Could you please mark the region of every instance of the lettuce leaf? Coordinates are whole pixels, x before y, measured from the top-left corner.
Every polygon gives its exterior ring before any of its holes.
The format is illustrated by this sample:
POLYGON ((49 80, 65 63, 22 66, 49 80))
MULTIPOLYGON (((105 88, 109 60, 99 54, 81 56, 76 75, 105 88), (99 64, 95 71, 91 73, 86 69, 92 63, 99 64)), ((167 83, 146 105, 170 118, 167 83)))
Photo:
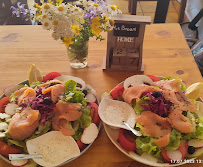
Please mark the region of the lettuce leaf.
POLYGON ((19 147, 24 148, 25 151, 26 146, 25 142, 21 141, 19 141, 8 139, 7 141, 9 145, 15 145, 19 147))
POLYGON ((173 80, 175 78, 169 77, 164 77, 163 80, 173 80))
POLYGON ((199 139, 203 139, 203 119, 197 118, 196 121, 196 131, 191 133, 183 133, 182 135, 182 139, 185 140, 195 139, 195 138, 199 139))
POLYGON ((45 125, 41 124, 40 124, 35 132, 28 138, 23 141, 27 142, 29 140, 33 139, 42 135, 48 132, 51 128, 51 123, 47 121, 45 125))
POLYGON ((144 133, 142 130, 142 125, 141 125, 138 123, 136 123, 135 129, 141 133, 143 137, 144 136, 148 136, 149 138, 149 135, 144 133))
POLYGON ((178 77, 176 78, 168 77, 164 77, 163 80, 171 80, 176 79, 181 80, 180 87, 181 91, 183 92, 187 89, 186 85, 182 82, 182 79, 178 77))
POLYGON ((92 120, 90 116, 89 117, 90 111, 90 110, 87 106, 87 101, 85 97, 85 95, 82 91, 77 89, 77 84, 76 82, 72 80, 69 80, 65 82, 66 92, 64 95, 62 99, 62 101, 66 102, 75 103, 80 103, 82 104, 82 108, 80 110, 82 113, 81 117, 78 120, 70 122, 69 123, 68 125, 70 128, 75 130, 75 134, 71 136, 76 140, 79 140, 81 137, 84 129, 90 125, 92 120))
POLYGON ((4 138, 6 141, 8 145, 13 145, 23 148, 24 151, 27 152, 26 145, 24 141, 17 141, 12 139, 8 133, 7 131, 5 134, 5 138, 4 138))
POLYGON ((66 93, 64 95, 62 99, 62 101, 67 102, 76 103, 80 103, 85 106, 86 106, 86 102, 85 95, 81 90, 77 90, 76 88, 77 84, 76 82, 72 80, 67 80, 69 81, 66 81, 65 85, 66 89, 66 93))
POLYGON ((40 124, 35 132, 35 134, 43 134, 47 132, 49 129, 50 131, 51 126, 50 128, 51 124, 51 123, 47 121, 45 124, 46 125, 40 124))
POLYGON ((80 90, 76 90, 72 93, 75 93, 71 96, 73 97, 69 99, 69 102, 76 103, 81 103, 82 105, 86 105, 86 100, 84 96, 85 96, 84 93, 83 94, 80 90))
POLYGON ((66 91, 69 92, 70 91, 74 91, 76 89, 77 83, 76 82, 72 80, 69 80, 65 82, 66 91))
POLYGON ((146 137, 140 136, 142 137, 138 137, 136 140, 136 142, 137 152, 141 154, 141 153, 145 152, 159 159, 163 159, 161 157, 161 148, 159 147, 154 143, 152 142, 156 139, 150 138, 152 137, 144 136, 146 137))
POLYGON ((79 119, 78 121, 80 122, 80 127, 84 129, 90 125, 92 120, 90 116, 89 117, 90 111, 91 110, 87 107, 82 107, 81 112, 83 113, 79 119))
POLYGON ((82 114, 80 118, 72 123, 72 126, 74 130, 76 130, 74 135, 72 136, 76 141, 80 139, 82 135, 84 129, 88 127, 91 123, 92 120, 90 116, 89 117, 90 111, 91 110, 87 107, 85 107, 83 106, 81 110, 82 114))
POLYGON ((17 103, 17 99, 15 94, 13 93, 12 93, 9 99, 10 102, 13 103, 17 103))
POLYGON ((75 130, 75 134, 71 136, 75 139, 73 140, 77 140, 76 141, 80 139, 83 133, 83 129, 79 128, 76 132, 75 130))
POLYGON ((170 138, 169 144, 164 148, 167 150, 176 150, 179 146, 180 145, 181 133, 175 129, 173 129, 171 133, 170 138))
POLYGON ((134 108, 135 112, 137 113, 135 114, 141 114, 144 110, 144 108, 140 105, 144 104, 148 104, 148 102, 150 99, 151 98, 147 96, 143 96, 136 104, 134 108))
POLYGON ((29 86, 32 88, 34 88, 39 85, 43 83, 39 81, 35 82, 31 82, 33 83, 29 86))
POLYGON ((185 84, 183 83, 181 83, 180 88, 183 93, 187 88, 185 84))

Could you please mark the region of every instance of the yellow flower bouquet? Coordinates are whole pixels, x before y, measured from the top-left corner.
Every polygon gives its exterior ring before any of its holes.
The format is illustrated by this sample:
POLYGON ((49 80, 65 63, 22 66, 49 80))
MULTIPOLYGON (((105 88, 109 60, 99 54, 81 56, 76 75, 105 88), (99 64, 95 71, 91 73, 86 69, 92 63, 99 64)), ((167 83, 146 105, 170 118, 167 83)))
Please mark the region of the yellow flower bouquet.
POLYGON ((24 4, 18 4, 18 8, 12 7, 14 15, 15 13, 18 17, 22 16, 27 19, 28 17, 37 21, 41 23, 44 29, 51 30, 53 31, 52 36, 55 40, 61 39, 67 48, 70 61, 72 68, 84 68, 87 64, 86 60, 88 52, 88 44, 89 38, 95 36, 97 40, 104 40, 100 33, 103 31, 112 31, 114 24, 114 20, 111 19, 111 16, 121 14, 121 11, 118 6, 114 5, 108 5, 106 1, 102 0, 79 0, 75 6, 69 3, 63 3, 63 0, 48 0, 48 2, 41 1, 41 5, 36 3, 34 6, 34 11, 24 9, 24 4), (76 6, 78 5, 82 6, 83 7, 76 6))

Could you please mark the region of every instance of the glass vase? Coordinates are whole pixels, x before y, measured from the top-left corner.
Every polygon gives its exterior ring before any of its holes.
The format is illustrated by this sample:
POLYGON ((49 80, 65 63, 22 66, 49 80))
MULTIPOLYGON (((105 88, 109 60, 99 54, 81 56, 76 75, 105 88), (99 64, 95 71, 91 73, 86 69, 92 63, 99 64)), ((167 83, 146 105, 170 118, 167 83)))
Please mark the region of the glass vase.
POLYGON ((81 69, 86 67, 87 65, 88 48, 88 41, 83 43, 82 43, 79 45, 73 44, 69 45, 69 47, 67 49, 68 54, 69 58, 70 66, 75 69, 81 69))

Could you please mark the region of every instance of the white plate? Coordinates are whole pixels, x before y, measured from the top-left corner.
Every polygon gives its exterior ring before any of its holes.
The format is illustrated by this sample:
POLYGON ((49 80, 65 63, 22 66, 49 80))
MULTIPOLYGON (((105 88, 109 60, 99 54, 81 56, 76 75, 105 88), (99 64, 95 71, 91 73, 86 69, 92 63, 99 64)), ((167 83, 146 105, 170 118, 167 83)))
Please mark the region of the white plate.
POLYGON ((144 158, 140 156, 137 154, 134 155, 136 156, 131 156, 130 153, 122 148, 118 141, 118 135, 119 129, 114 129, 107 125, 108 124, 103 123, 104 128, 109 138, 114 145, 123 153, 127 156, 131 158, 132 158, 132 159, 144 164, 157 167, 166 167, 179 166, 187 163, 186 162, 178 163, 180 164, 176 163, 178 164, 161 163, 147 161, 146 158, 144 158))
MULTIPOLYGON (((83 154, 90 148, 93 143, 92 143, 88 145, 82 150, 82 151, 78 157, 73 157, 75 158, 70 159, 59 165, 58 166, 58 167, 66 164, 76 159, 83 154)), ((10 163, 10 160, 6 157, 0 154, 0 158, 1 158, 7 162, 10 163)), ((102 123, 101 120, 98 126, 98 130, 100 131, 102 123)), ((26 80, 19 83, 20 84, 28 84, 28 81, 26 80)), ((3 93, 0 97, 1 100, 5 95, 3 93)), ((99 104, 99 101, 97 97, 96 96, 97 100, 97 104, 99 104)))
MULTIPOLYGON (((187 163, 187 161, 184 161, 181 163, 172 164, 168 163, 163 163, 153 162, 146 159, 135 153, 134 153, 132 157, 132 154, 131 156, 129 152, 122 148, 118 141, 118 137, 119 129, 117 128, 112 127, 104 123, 103 124, 104 128, 109 138, 114 145, 123 153, 127 156, 134 160, 138 161, 139 162, 150 166, 161 167, 170 167, 179 166, 187 163)), ((123 85, 124 81, 118 84, 119 85, 123 85)), ((160 79, 164 78, 161 76, 156 76, 159 77, 160 79)), ((194 159, 189 159, 192 160, 194 159)))

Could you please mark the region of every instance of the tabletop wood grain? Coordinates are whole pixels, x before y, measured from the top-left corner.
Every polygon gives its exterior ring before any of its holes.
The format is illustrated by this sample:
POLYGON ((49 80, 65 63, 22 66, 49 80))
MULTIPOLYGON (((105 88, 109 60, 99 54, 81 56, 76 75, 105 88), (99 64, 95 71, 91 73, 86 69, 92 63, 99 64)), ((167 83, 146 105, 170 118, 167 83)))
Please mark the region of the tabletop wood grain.
MULTIPOLYGON (((88 65, 86 69, 77 70, 70 68, 66 48, 60 41, 56 41, 52 39, 50 31, 43 30, 41 26, 0 26, 0 93, 2 93, 4 88, 9 85, 13 85, 23 80, 26 80, 28 76, 28 71, 31 64, 36 64, 41 70, 43 74, 53 71, 57 71, 63 74, 70 75, 82 78, 87 83, 91 85, 97 92, 99 99, 103 93, 112 89, 116 85, 127 77, 136 74, 132 72, 108 72, 102 70, 103 57, 106 57, 106 41, 95 41, 95 39, 90 39, 89 46, 88 65)), ((144 74, 150 74, 163 76, 180 77, 189 85, 196 82, 202 81, 201 75, 191 53, 189 48, 186 43, 180 27, 178 24, 153 24, 146 27, 143 52, 144 70, 144 74)), ((111 142, 108 138, 103 128, 102 128, 98 137, 91 147, 80 157, 68 164, 64 165, 64 167, 136 167, 146 167, 146 165, 141 164, 129 158, 119 151, 111 142)), ((196 167, 203 166, 203 163, 182 165, 185 167, 196 167)), ((8 163, 0 159, 0 167, 11 167, 8 163)), ((203 160, 203 156, 199 159, 203 160)), ((103 35, 106 36, 105 32, 103 35)))

